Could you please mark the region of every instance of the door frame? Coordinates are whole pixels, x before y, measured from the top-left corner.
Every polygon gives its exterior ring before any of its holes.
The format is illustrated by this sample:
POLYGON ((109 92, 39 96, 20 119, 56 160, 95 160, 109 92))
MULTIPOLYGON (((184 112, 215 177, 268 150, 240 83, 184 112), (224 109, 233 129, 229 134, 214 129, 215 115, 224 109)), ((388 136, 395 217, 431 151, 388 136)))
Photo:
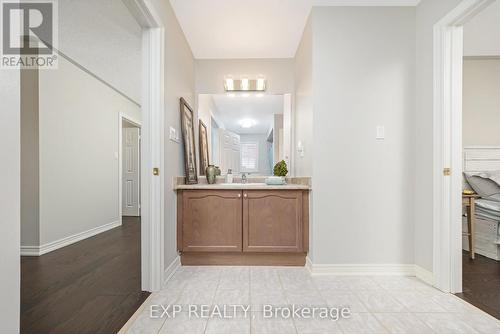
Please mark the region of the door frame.
MULTIPOLYGON (((123 121, 130 123, 139 129, 139 162, 138 160, 139 168, 139 192, 141 192, 142 186, 142 181, 141 177, 142 171, 141 165, 142 155, 141 144, 142 126, 141 122, 136 120, 129 116, 121 112, 119 114, 119 138, 118 136, 119 144, 118 154, 119 166, 119 216, 120 225, 122 224, 123 212, 123 174, 123 121)), ((139 212, 141 213, 141 203, 140 199, 138 203, 139 207, 139 212)))
POLYGON ((496 0, 463 0, 460 4, 434 25, 434 96, 433 137, 433 271, 435 286, 446 292, 458 293, 462 291, 462 226, 461 222, 462 210, 461 194, 462 190, 462 85, 463 63, 463 25, 473 17, 496 0), (451 168, 451 174, 445 175, 445 168, 451 168))
POLYGON ((141 153, 141 257, 141 288, 145 291, 159 291, 163 284, 164 260, 164 230, 163 226, 164 218, 164 164, 164 116, 165 94, 164 90, 165 46, 165 30, 160 10, 154 7, 150 0, 124 0, 125 4, 143 30, 142 37, 142 97, 141 106, 142 130, 140 147, 141 153), (161 172, 156 175, 152 174, 155 167, 161 172))

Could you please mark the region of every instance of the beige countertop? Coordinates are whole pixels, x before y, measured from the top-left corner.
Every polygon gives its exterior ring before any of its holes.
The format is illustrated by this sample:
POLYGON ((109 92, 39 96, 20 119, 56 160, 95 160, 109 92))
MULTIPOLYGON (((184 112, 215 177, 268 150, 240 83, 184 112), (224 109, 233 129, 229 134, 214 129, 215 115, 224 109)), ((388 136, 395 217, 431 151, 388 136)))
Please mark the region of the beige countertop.
POLYGON ((196 184, 188 185, 184 184, 176 185, 174 189, 177 190, 216 190, 214 189, 223 190, 286 190, 309 190, 310 186, 306 185, 296 184, 274 185, 267 185, 264 183, 246 183, 248 184, 236 183, 229 184, 221 183, 215 184, 196 184))
POLYGON ((265 178, 259 177, 255 177, 249 178, 247 183, 241 183, 239 178, 235 178, 234 183, 224 183, 224 178, 218 177, 215 184, 208 184, 204 177, 199 177, 199 184, 184 184, 184 177, 176 177, 173 182, 174 190, 311 190, 311 185, 310 178, 296 177, 286 179, 287 184, 283 185, 267 185, 263 182, 265 178))

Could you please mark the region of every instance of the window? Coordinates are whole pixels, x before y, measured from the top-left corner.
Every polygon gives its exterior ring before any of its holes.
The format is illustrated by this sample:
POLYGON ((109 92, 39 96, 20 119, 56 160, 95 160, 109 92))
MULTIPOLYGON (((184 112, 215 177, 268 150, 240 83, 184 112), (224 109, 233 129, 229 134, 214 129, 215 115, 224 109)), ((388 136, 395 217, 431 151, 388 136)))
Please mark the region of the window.
POLYGON ((240 144, 241 154, 241 172, 258 172, 258 165, 259 147, 258 142, 245 142, 240 144))

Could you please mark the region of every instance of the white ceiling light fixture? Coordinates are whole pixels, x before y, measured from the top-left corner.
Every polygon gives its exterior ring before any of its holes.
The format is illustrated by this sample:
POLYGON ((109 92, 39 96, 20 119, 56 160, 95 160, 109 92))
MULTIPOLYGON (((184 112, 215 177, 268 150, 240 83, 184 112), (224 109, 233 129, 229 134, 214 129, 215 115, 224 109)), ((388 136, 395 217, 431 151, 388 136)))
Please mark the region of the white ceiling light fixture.
POLYGON ((239 123, 242 128, 246 128, 247 129, 252 127, 256 125, 258 123, 255 120, 251 119, 242 119, 239 123))

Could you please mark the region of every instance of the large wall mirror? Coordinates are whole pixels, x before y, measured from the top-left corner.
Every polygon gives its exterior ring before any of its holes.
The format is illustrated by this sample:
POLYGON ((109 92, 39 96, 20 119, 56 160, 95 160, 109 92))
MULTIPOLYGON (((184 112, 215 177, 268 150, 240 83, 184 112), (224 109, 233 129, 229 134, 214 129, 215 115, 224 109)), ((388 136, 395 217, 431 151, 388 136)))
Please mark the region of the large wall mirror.
POLYGON ((265 176, 272 175, 274 166, 278 161, 285 160, 289 166, 290 159, 292 130, 291 125, 291 106, 290 95, 272 95, 247 93, 249 94, 200 94, 198 101, 198 118, 206 125, 207 129, 210 164, 219 166, 224 176, 230 168, 233 174, 239 174, 244 173, 257 176, 265 176))

